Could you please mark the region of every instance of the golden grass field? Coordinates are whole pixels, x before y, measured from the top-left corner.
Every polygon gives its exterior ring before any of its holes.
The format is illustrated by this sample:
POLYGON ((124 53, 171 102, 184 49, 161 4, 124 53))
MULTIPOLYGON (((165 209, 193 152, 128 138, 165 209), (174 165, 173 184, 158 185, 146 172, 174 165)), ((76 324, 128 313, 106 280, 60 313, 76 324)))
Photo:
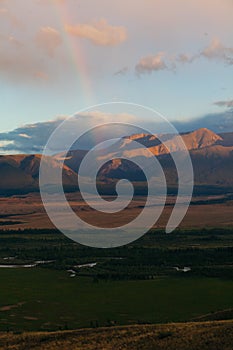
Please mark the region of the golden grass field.
MULTIPOLYGON (((31 194, 26 196, 20 196, 4 197, 0 198, 1 213, 0 224, 1 228, 15 229, 22 228, 54 228, 46 213, 40 198, 39 194, 31 194), (3 225, 7 220, 8 222, 7 226, 3 225), (15 220, 17 224, 12 224, 15 220), (8 224, 11 220, 12 225, 8 224)), ((180 226, 184 228, 207 227, 229 227, 233 226, 233 218, 232 214, 233 204, 233 200, 216 204, 209 204, 191 205, 187 213, 180 226)), ((130 221, 134 218, 141 212, 144 201, 143 197, 137 197, 125 211, 112 215, 98 215, 83 202, 78 193, 67 194, 69 202, 73 209, 80 217, 89 222, 91 218, 95 220, 90 222, 103 227, 115 227, 130 221)), ((165 227, 167 221, 172 210, 172 206, 166 206, 161 217, 155 227, 165 227)), ((62 205, 59 214, 62 220, 62 205)), ((171 197, 169 200, 170 203, 175 200, 171 197)), ((56 204, 59 211, 59 203, 56 204)), ((207 199, 203 197, 202 199, 207 199)))
POLYGON ((103 328, 78 330, 70 331, 65 331, 46 333, 26 333, 18 335, 7 333, 0 334, 0 349, 5 350, 96 350, 232 350, 233 338, 233 320, 227 321, 176 324, 158 325, 143 325, 103 328))

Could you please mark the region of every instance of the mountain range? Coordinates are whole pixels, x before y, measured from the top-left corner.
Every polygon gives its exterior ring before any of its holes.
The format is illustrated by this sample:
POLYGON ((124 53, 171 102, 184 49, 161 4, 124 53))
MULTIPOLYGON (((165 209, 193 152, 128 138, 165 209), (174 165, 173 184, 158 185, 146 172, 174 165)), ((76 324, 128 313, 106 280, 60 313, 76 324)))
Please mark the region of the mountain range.
MULTIPOLYGON (((123 137, 117 144, 111 146, 106 150, 97 150, 98 157, 107 161, 98 173, 98 178, 101 183, 114 183, 117 179, 126 178, 137 183, 144 181, 145 178, 142 172, 133 162, 140 157, 148 157, 148 153, 145 149, 134 146, 133 141, 136 141, 149 149, 154 156, 158 159, 162 166, 169 186, 177 187, 177 173, 170 154, 182 151, 177 140, 177 135, 168 134, 164 135, 136 134, 128 137, 123 137), (130 161, 119 158, 119 149, 121 154, 125 154, 130 161), (124 146, 132 143, 132 147, 128 150, 124 151, 124 146)), ((231 191, 233 187, 233 133, 229 133, 217 134, 205 128, 202 128, 194 131, 181 134, 184 142, 189 151, 194 170, 195 187, 202 189, 205 193, 207 188, 217 191, 231 191)), ((4 155, 0 156, 0 195, 5 195, 23 193, 28 193, 32 191, 39 191, 39 171, 41 159, 41 155, 25 155, 4 155)), ((61 167, 64 160, 63 171, 63 186, 68 191, 73 191, 77 190, 79 166, 88 151, 82 150, 71 150, 67 154, 62 153, 46 157, 46 166, 51 171, 56 171, 57 167, 61 167)))

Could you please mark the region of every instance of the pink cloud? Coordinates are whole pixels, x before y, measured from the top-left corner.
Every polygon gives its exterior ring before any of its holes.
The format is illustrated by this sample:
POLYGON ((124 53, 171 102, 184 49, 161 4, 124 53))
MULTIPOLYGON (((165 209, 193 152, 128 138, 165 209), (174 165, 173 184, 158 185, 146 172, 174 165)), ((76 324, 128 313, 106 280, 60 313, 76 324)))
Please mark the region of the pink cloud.
POLYGON ((139 61, 135 68, 137 74, 150 73, 154 72, 152 71, 157 71, 166 69, 168 68, 164 60, 165 53, 163 52, 157 53, 159 54, 144 57, 139 61))
MULTIPOLYGON (((6 8, 0 8, 0 15, 2 18, 3 19, 8 21, 13 27, 20 28, 24 27, 22 21, 13 14, 6 8)), ((0 4, 1 2, 1 0, 0 0, 0 4)))
POLYGON ((146 56, 141 59, 137 64, 135 68, 136 73, 140 75, 140 74, 151 73, 154 71, 164 70, 167 69, 171 70, 175 70, 178 64, 190 64, 202 57, 206 59, 212 60, 216 60, 221 61, 229 65, 233 65, 233 47, 228 47, 222 44, 218 38, 214 38, 207 47, 195 54, 190 55, 183 53, 176 55, 168 55, 168 53, 162 52, 155 55, 146 56))
POLYGON ((222 60, 226 63, 232 65, 233 63, 233 47, 227 47, 222 44, 218 38, 214 38, 211 42, 210 45, 205 48, 204 49, 201 53, 201 55, 211 60, 215 59, 222 60))
POLYGON ((13 36, 0 35, 0 75, 14 81, 21 81, 28 82, 28 80, 44 80, 48 79, 44 62, 40 59, 38 53, 34 53, 34 47, 30 47, 13 36))
POLYGON ((127 39, 127 35, 125 27, 120 26, 111 26, 105 19, 101 19, 101 20, 92 24, 65 25, 66 32, 74 36, 87 39, 93 43, 97 45, 104 46, 115 46, 123 42, 127 39))
POLYGON ((55 51, 62 43, 62 39, 60 33, 55 29, 51 27, 42 27, 39 31, 36 36, 36 42, 38 47, 39 47, 50 56, 52 57, 54 55, 55 51))

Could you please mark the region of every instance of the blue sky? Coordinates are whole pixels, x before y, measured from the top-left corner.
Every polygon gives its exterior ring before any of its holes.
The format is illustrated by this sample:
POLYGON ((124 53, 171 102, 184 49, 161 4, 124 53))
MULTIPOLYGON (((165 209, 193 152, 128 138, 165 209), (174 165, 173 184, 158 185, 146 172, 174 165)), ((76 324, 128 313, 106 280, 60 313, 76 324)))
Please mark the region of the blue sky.
POLYGON ((91 0, 0 0, 0 88, 1 104, 0 147, 4 140, 5 134, 25 125, 56 119, 56 117, 71 115, 80 109, 104 102, 115 101, 127 101, 145 105, 154 108, 171 120, 180 120, 185 121, 211 114, 223 114, 232 108, 233 90, 233 27, 232 23, 233 7, 233 0, 129 0, 125 1, 91 0))

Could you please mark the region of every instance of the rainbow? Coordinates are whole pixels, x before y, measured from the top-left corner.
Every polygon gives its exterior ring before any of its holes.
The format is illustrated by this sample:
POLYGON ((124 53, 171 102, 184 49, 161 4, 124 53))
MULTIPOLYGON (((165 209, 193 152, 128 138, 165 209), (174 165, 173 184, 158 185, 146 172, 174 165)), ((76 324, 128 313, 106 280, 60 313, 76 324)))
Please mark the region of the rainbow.
POLYGON ((90 105, 95 104, 94 93, 93 94, 92 81, 88 70, 87 61, 84 51, 79 40, 74 41, 71 36, 66 33, 64 29, 67 24, 71 22, 71 18, 69 6, 65 0, 64 3, 58 5, 54 2, 50 5, 54 7, 54 11, 58 17, 59 24, 61 32, 64 34, 66 48, 68 53, 75 71, 77 71, 77 77, 80 86, 83 93, 84 100, 90 105))

